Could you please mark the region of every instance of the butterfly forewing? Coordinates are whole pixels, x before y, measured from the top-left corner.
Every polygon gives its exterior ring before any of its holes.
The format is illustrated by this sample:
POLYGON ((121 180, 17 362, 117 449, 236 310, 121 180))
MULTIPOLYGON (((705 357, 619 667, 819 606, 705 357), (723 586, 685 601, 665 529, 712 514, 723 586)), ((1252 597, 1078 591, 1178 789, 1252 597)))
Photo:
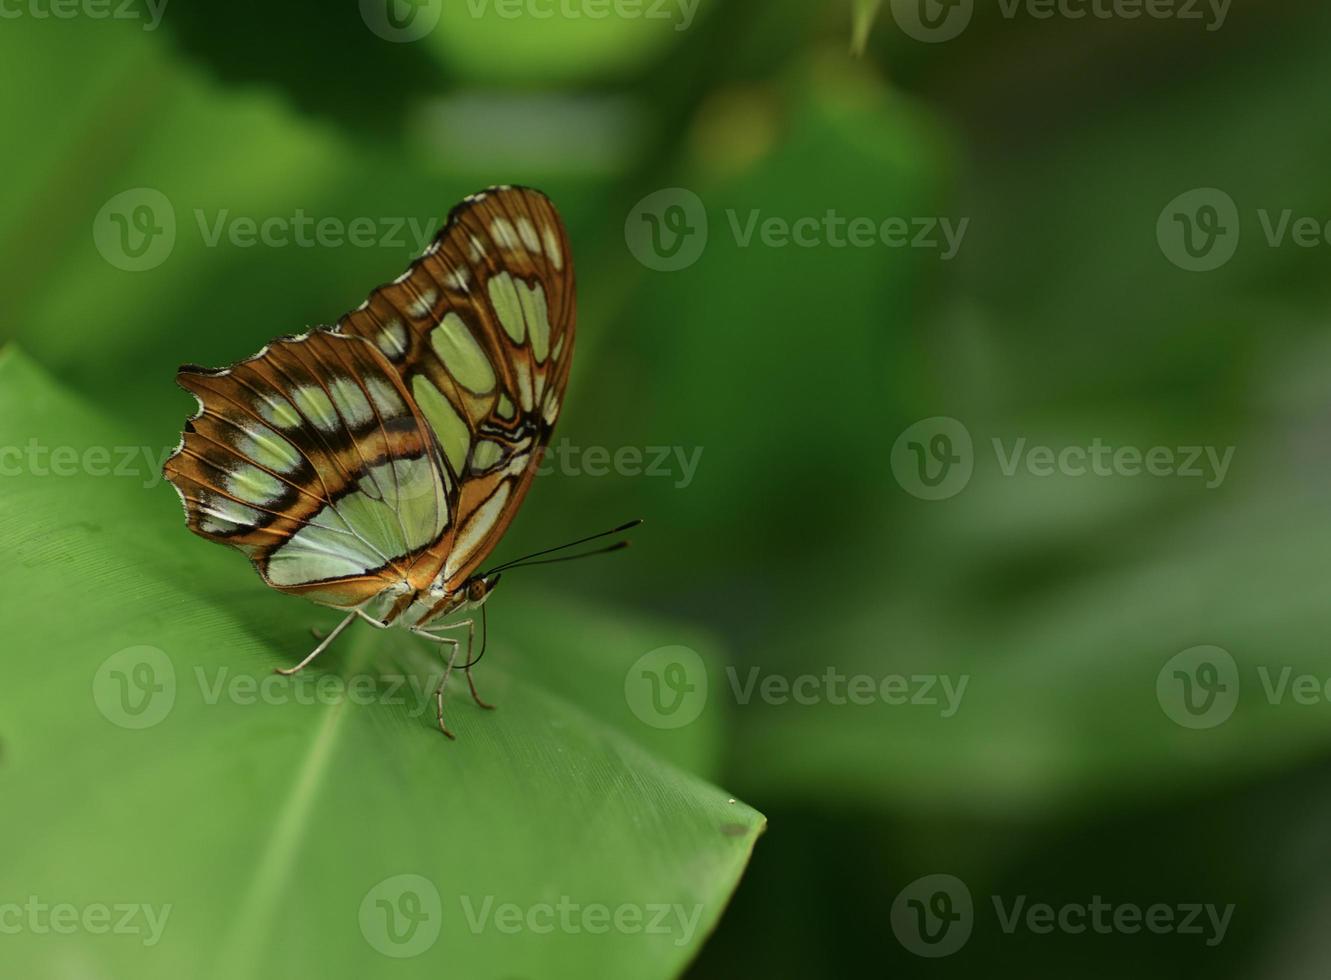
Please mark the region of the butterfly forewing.
POLYGON ((561 408, 571 360, 575 328, 575 287, 572 260, 564 226, 551 202, 540 191, 506 186, 475 195, 456 208, 433 243, 401 278, 374 291, 365 304, 339 321, 337 332, 367 338, 393 363, 437 438, 448 476, 460 484, 456 518, 435 549, 449 591, 458 587, 494 547, 522 501, 561 408))
POLYGON ((191 531, 239 549, 249 556, 270 586, 337 606, 357 606, 392 584, 407 580, 446 530, 455 511, 459 487, 449 479, 430 431, 392 365, 370 343, 318 329, 307 335, 274 342, 253 358, 218 372, 186 366, 177 380, 198 398, 201 411, 188 422, 181 446, 165 465, 165 473, 181 493, 191 531))
POLYGON ((404 583, 417 592, 439 582, 450 593, 458 588, 497 543, 524 496, 562 406, 574 341, 574 277, 567 236, 554 206, 534 189, 503 187, 475 195, 454 210, 435 241, 401 278, 380 288, 335 327, 275 342, 250 359, 220 371, 183 367, 178 380, 201 404, 164 472, 181 494, 191 531, 246 552, 270 586, 339 607, 352 608, 404 583))

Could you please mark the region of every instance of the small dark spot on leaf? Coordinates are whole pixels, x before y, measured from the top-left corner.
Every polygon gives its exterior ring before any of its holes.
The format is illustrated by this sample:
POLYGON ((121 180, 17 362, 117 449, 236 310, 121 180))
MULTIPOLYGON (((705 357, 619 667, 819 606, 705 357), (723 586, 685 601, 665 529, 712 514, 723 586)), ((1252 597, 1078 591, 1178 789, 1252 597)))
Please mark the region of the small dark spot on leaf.
POLYGON ((745 825, 736 823, 728 823, 721 826, 721 832, 726 836, 735 837, 744 836, 749 832, 749 828, 745 825))

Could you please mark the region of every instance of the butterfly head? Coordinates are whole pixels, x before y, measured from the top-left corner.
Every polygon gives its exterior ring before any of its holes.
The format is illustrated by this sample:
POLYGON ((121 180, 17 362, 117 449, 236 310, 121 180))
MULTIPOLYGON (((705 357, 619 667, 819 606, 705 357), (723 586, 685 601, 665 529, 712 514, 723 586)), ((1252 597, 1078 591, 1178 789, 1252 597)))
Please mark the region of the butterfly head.
POLYGON ((477 608, 483 605, 501 577, 501 572, 477 573, 452 592, 448 591, 441 580, 437 580, 427 589, 416 594, 415 604, 420 607, 423 617, 422 622, 436 619, 454 612, 477 608))
POLYGON ((496 572, 486 575, 482 574, 474 577, 465 583, 463 589, 466 605, 471 608, 478 607, 483 604, 498 583, 502 576, 502 572, 496 572))

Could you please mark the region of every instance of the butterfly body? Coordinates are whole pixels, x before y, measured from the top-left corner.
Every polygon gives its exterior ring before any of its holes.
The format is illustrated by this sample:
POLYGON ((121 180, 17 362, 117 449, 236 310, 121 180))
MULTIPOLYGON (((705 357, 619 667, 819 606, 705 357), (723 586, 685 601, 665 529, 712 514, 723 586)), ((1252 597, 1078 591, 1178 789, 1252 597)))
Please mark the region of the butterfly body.
POLYGON ((495 575, 486 577, 478 576, 471 579, 456 591, 449 592, 439 579, 423 590, 415 590, 406 582, 386 589, 369 602, 364 611, 385 626, 402 628, 415 631, 426 629, 456 613, 477 610, 487 600, 499 578, 495 575))
POLYGON ((506 185, 473 195, 453 210, 436 239, 400 278, 380 287, 335 325, 276 340, 246 360, 219 370, 185 365, 177 380, 200 404, 163 471, 180 495, 191 532, 245 552, 268 586, 330 606, 377 624, 428 632, 444 618, 481 604, 496 580, 476 573, 508 527, 527 491, 562 407, 575 338, 575 284, 567 233, 552 203, 539 191, 506 185))

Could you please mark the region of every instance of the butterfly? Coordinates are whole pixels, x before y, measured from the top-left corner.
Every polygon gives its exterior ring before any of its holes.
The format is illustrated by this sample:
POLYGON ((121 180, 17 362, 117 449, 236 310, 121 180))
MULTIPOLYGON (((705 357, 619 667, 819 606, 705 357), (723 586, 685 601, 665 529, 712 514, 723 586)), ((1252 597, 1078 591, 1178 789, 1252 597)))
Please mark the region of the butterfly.
POLYGON ((505 532, 526 494, 563 405, 575 341, 575 280, 568 236, 559 214, 544 193, 528 188, 502 185, 471 196, 455 208, 434 240, 398 280, 380 287, 335 325, 276 340, 246 360, 219 370, 183 365, 176 379, 200 404, 163 472, 179 493, 190 531, 245 553, 268 586, 348 613, 290 675, 310 664, 356 618, 380 628, 400 627, 449 649, 446 669, 436 694, 439 726, 444 733, 443 693, 463 641, 445 632, 467 630, 464 669, 473 698, 484 707, 471 676, 474 617, 442 625, 444 618, 482 607, 510 562, 485 573, 477 571, 505 532))

